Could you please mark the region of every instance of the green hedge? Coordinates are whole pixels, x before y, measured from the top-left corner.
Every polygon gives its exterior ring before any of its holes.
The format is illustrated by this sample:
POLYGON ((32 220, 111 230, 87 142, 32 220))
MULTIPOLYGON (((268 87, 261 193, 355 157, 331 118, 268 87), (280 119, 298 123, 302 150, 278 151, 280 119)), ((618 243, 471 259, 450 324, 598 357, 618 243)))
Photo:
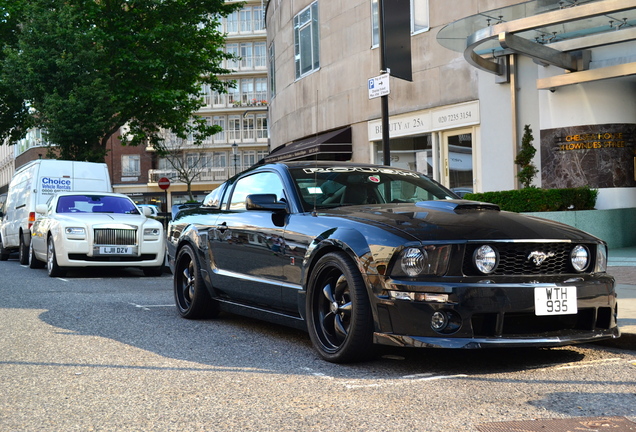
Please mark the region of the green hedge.
POLYGON ((469 200, 487 202, 499 205, 502 210, 517 212, 535 212, 554 211, 577 210, 590 210, 594 209, 598 194, 598 190, 587 187, 560 189, 543 189, 531 187, 519 190, 515 190, 466 194, 463 198, 469 200))

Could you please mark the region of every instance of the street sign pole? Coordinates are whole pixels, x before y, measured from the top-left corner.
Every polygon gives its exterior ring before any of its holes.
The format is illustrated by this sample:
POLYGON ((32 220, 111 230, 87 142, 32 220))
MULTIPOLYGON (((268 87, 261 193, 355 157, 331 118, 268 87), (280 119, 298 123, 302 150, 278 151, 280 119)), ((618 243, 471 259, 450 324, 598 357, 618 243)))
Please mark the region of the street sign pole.
MULTIPOLYGON (((389 123, 388 95, 382 95, 381 100, 382 137, 383 151, 383 161, 384 165, 390 165, 390 146, 389 123)), ((384 0, 378 0, 379 26, 379 37, 380 59, 380 68, 382 73, 388 73, 386 62, 385 51, 384 16, 384 0)))

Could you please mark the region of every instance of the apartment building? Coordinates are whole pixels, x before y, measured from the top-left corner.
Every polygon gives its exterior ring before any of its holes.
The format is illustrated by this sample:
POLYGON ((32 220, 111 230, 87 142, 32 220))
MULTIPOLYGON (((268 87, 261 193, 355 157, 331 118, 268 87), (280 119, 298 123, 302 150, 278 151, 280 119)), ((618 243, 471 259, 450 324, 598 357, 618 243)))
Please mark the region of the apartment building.
MULTIPOLYGON (((518 189, 515 160, 525 125, 532 127, 537 154, 534 163, 540 170, 533 185, 544 188, 590 186, 600 190, 597 208, 636 207, 635 151, 636 127, 636 6, 630 0, 410 0, 412 82, 391 76, 388 100, 390 161, 383 161, 383 127, 380 98, 370 98, 369 80, 382 74, 380 65, 378 0, 350 0, 344 3, 327 0, 268 0, 266 6, 267 40, 271 66, 270 136, 272 151, 267 160, 322 159, 348 159, 361 162, 385 163, 426 173, 457 192, 518 189)), ((388 8, 406 0, 382 0, 388 8)))

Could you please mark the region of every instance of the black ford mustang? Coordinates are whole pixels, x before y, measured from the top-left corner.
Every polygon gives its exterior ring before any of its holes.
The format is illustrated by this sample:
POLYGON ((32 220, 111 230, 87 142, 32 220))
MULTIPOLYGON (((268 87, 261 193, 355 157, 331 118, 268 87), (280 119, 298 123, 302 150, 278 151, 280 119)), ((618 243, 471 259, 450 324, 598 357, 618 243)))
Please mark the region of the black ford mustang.
POLYGON ((463 200, 431 179, 411 171, 373 165, 305 162, 262 165, 234 177, 209 194, 201 207, 180 211, 168 228, 168 255, 174 278, 174 289, 178 312, 185 318, 211 317, 225 310, 307 329, 317 352, 327 361, 348 362, 370 357, 374 343, 401 346, 457 348, 557 346, 619 337, 614 277, 606 274, 607 244, 593 236, 563 224, 502 211, 495 205, 463 200))

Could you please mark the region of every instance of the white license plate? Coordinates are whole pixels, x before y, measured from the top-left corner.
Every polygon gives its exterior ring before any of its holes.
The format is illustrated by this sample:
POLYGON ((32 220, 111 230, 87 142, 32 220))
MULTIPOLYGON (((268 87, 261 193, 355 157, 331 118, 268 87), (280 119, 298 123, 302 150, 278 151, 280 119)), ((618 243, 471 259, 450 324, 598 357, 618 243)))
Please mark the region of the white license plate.
POLYGON ((537 287, 534 289, 535 305, 535 313, 537 316, 577 314, 577 296, 576 287, 553 287, 537 287))
POLYGON ((105 255, 129 255, 133 253, 132 248, 133 247, 100 247, 100 254, 105 255))

